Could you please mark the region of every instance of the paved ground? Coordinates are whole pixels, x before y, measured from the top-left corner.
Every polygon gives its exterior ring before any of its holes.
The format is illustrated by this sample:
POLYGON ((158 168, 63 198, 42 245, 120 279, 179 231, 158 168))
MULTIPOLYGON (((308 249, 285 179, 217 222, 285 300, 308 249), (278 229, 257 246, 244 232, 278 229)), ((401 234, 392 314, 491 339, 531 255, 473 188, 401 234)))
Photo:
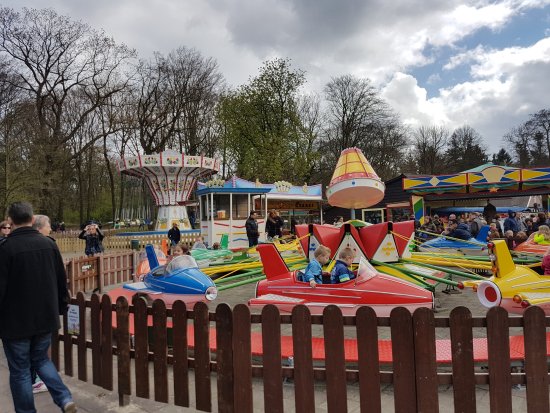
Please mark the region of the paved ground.
MULTIPOLYGON (((71 390, 80 412, 89 413, 103 412, 148 413, 160 412, 164 413, 181 412, 193 412, 197 410, 181 408, 132 397, 128 406, 118 407, 118 396, 92 384, 82 382, 70 377, 62 376, 64 380, 71 390)), ((471 309, 474 316, 483 316, 485 311, 473 293, 467 291, 459 294, 443 294, 440 290, 436 294, 438 305, 436 317, 446 317, 454 307, 463 305, 471 309)), ((254 284, 233 289, 222 291, 215 303, 210 304, 213 311, 218 303, 225 302, 233 306, 239 303, 246 303, 249 298, 254 295, 254 284)), ((13 413, 9 388, 7 364, 3 352, 0 353, 0 398, 2 402, 0 413, 13 413)), ((43 413, 59 412, 60 411, 53 403, 48 393, 42 393, 35 396, 35 400, 38 412, 43 413)), ((453 411, 453 392, 452 387, 440 387, 439 396, 440 411, 453 411)), ((489 394, 487 386, 477 386, 477 396, 478 412, 489 412, 489 394)), ((359 412, 359 397, 357 384, 349 384, 348 389, 348 408, 350 412, 359 412)), ((525 390, 512 389, 514 412, 526 412, 525 390)), ((382 386, 383 412, 394 412, 392 386, 382 386)), ((285 411, 294 412, 294 386, 290 383, 284 386, 284 395, 285 411)), ((315 389, 317 412, 326 412, 326 397, 324 385, 318 384, 315 389)), ((263 411, 263 390, 260 382, 256 381, 254 385, 254 401, 255 411, 259 412, 263 411)), ((380 338, 389 338, 389 328, 380 328, 380 338)), ((437 336, 441 338, 447 338, 447 330, 438 329, 437 336)), ((190 392, 192 398, 193 390, 193 375, 191 371, 190 378, 190 392)), ((290 326, 284 326, 282 334, 290 334, 290 326)), ((216 384, 213 380, 212 394, 214 398, 216 393, 216 384)), ((346 328, 346 335, 353 334, 353 329, 346 328)), ((483 330, 479 329, 474 335, 484 335, 483 330)), ((214 411, 217 411, 215 398, 213 401, 214 411)), ((314 329, 314 334, 320 334, 320 329, 314 329)))

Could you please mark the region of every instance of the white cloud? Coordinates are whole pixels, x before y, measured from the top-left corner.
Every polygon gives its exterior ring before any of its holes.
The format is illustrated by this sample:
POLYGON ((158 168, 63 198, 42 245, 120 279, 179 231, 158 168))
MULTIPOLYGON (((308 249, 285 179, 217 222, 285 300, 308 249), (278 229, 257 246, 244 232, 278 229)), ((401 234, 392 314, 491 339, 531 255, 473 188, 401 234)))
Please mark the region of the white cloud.
MULTIPOLYGON (((262 61, 277 56, 292 58, 294 67, 306 70, 309 90, 320 92, 330 77, 348 74, 369 78, 380 87, 384 96, 409 124, 442 124, 453 127, 468 123, 480 131, 489 142, 497 142, 510 127, 523 122, 528 114, 548 106, 550 39, 544 39, 529 47, 509 47, 499 51, 482 44, 471 50, 460 50, 444 65, 447 71, 464 66, 469 72, 470 80, 441 89, 438 96, 428 98, 426 92, 408 72, 412 68, 427 65, 439 59, 441 48, 454 47, 483 27, 498 33, 517 16, 531 9, 538 9, 550 4, 550 0, 425 0, 421 2, 406 0, 348 0, 341 2, 330 0, 116 0, 98 0, 91 2, 68 0, 4 0, 3 5, 19 9, 24 6, 41 8, 52 7, 58 12, 87 22, 92 26, 103 29, 117 40, 137 49, 143 58, 155 51, 166 53, 182 45, 198 49, 202 54, 216 58, 229 84, 240 85, 255 75, 262 61)), ((428 81, 437 84, 439 74, 432 73, 428 81)))
POLYGON ((550 85, 547 79, 550 72, 550 39, 544 39, 529 47, 521 48, 516 47, 490 51, 480 48, 465 53, 457 60, 474 62, 472 69, 473 80, 465 82, 440 90, 439 96, 428 99, 424 88, 419 87, 415 79, 409 75, 398 73, 382 90, 383 95, 409 125, 430 124, 442 125, 451 129, 467 124, 479 131, 492 151, 498 149, 502 138, 511 128, 524 122, 529 115, 547 107, 550 94, 550 85))

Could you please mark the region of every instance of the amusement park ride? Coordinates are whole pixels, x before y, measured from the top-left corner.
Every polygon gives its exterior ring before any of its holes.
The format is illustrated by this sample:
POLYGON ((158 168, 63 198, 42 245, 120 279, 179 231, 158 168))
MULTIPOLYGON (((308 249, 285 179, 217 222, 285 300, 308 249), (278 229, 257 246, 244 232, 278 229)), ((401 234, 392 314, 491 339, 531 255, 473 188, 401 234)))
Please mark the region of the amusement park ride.
POLYGON ((217 295, 217 289, 212 279, 199 270, 199 268, 191 265, 168 272, 166 270, 166 265, 161 265, 152 244, 145 247, 147 255, 148 267, 152 269, 142 276, 142 280, 138 282, 129 283, 108 293, 110 297, 115 299, 120 296, 124 296, 130 299, 136 294, 150 301, 157 299, 161 299, 169 308, 177 300, 183 301, 189 305, 193 305, 197 302, 207 302, 216 299, 217 295))
MULTIPOLYGON (((526 261, 525 256, 512 258, 504 241, 494 241, 487 250, 486 231, 482 230, 478 238, 467 241, 439 239, 422 244, 430 253, 411 253, 414 240, 414 221, 388 222, 372 225, 350 221, 339 228, 328 225, 295 225, 298 241, 290 248, 283 244, 263 244, 254 249, 236 252, 223 243, 220 250, 192 250, 191 254, 196 259, 203 271, 195 267, 166 274, 165 269, 166 258, 161 252, 157 256, 151 246, 147 246, 147 260, 143 259, 138 270, 142 280, 110 292, 111 297, 120 294, 129 297, 137 293, 151 299, 161 298, 170 306, 177 298, 189 304, 216 299, 217 293, 216 284, 220 285, 232 278, 243 280, 235 283, 236 286, 257 281, 256 296, 249 301, 250 307, 259 308, 269 304, 275 305, 283 312, 290 312, 295 305, 304 304, 315 314, 321 314, 327 305, 334 304, 339 306, 344 314, 354 314, 359 306, 366 305, 373 307, 379 316, 388 316, 393 308, 403 306, 412 311, 420 307, 433 308, 435 286, 442 283, 454 288, 471 287, 485 307, 501 306, 514 313, 521 313, 529 305, 539 305, 550 315, 550 277, 541 276, 527 266, 516 263, 535 265, 536 257, 526 261), (299 250, 307 259, 311 259, 316 248, 321 244, 329 248, 334 261, 343 248, 351 248, 354 252, 356 278, 342 284, 318 284, 314 289, 300 279, 300 271, 306 264, 295 257, 299 250), (453 247, 464 251, 470 248, 490 253, 482 257, 463 259, 456 255, 448 255, 446 247, 453 247), (449 267, 473 268, 485 271, 492 270, 493 275, 489 280, 469 270, 461 271, 449 267), (454 274, 469 280, 463 282, 451 280, 454 274), (223 268, 223 276, 215 273, 223 268), (261 264, 255 253, 259 253, 261 264)), ((384 193, 384 186, 360 150, 356 148, 349 148, 342 152, 326 194, 331 204, 348 208, 366 208, 380 200, 384 193)), ((186 190, 189 179, 216 168, 214 163, 185 178, 182 189, 186 190)), ((187 161, 180 159, 171 162, 183 171, 187 161)), ((525 253, 534 252, 542 252, 537 246, 527 244, 525 253)), ((161 168, 167 156, 164 152, 159 159, 161 168)), ((149 171, 152 167, 146 166, 141 173, 152 175, 149 171)), ((129 167, 138 168, 134 163, 126 161, 129 167)), ((324 270, 330 271, 332 262, 324 270)), ((175 192, 179 194, 178 183, 175 192)))
POLYGON ((525 266, 520 266, 515 264, 504 240, 496 240, 488 244, 492 265, 493 276, 483 281, 465 281, 464 285, 474 289, 481 304, 488 308, 501 306, 511 313, 522 314, 530 305, 536 305, 542 308, 548 317, 550 313, 550 276, 539 274, 525 266))

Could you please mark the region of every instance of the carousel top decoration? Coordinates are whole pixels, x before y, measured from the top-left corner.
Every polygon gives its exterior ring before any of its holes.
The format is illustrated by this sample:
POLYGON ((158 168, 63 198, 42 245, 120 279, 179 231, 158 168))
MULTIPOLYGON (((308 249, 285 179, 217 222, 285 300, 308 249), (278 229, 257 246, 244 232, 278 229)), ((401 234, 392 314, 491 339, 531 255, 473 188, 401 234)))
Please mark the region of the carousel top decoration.
POLYGON ((203 156, 192 156, 169 150, 156 154, 122 158, 118 162, 119 172, 144 179, 152 193, 158 206, 180 205, 188 200, 197 180, 216 173, 219 169, 219 160, 203 156))
POLYGON ((491 163, 487 163, 474 168, 454 174, 438 175, 407 175, 403 180, 403 189, 410 193, 418 195, 458 193, 457 194, 475 193, 479 192, 495 194, 500 192, 546 188, 550 188, 550 167, 543 167, 524 169, 506 166, 495 165, 491 163))
POLYGON ((385 190, 385 186, 376 173, 360 149, 353 147, 342 151, 331 180, 326 192, 329 204, 340 207, 349 209, 364 208, 374 205, 383 199, 385 190))

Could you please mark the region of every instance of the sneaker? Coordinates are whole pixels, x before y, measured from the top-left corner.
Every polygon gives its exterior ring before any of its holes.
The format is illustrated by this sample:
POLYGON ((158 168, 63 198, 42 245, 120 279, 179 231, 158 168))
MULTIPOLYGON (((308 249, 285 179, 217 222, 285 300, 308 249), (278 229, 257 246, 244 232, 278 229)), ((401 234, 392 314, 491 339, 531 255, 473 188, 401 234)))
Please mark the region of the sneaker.
POLYGON ((64 413, 76 413, 77 411, 77 407, 74 401, 69 401, 64 405, 63 410, 64 413))
POLYGON ((44 383, 43 381, 38 381, 32 385, 33 390, 33 394, 35 394, 48 391, 47 387, 44 383))

